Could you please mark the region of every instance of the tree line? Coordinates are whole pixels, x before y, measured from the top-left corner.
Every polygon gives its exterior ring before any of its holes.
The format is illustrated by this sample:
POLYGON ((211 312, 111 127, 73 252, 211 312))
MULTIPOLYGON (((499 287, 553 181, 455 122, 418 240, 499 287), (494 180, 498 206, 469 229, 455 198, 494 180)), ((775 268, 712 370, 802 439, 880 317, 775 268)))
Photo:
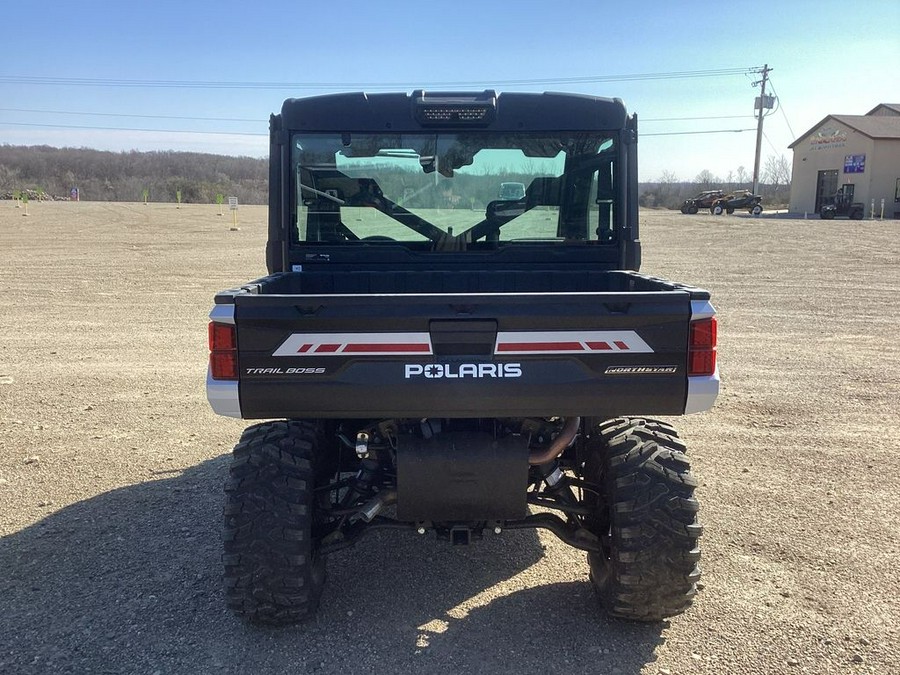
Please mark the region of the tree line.
MULTIPOLYGON (((187 203, 215 203, 217 195, 236 196, 244 204, 267 204, 268 159, 172 151, 137 152, 112 152, 81 148, 0 145, 0 198, 11 198, 18 193, 61 199, 68 198, 73 188, 77 188, 81 200, 104 201, 139 201, 176 202, 180 193, 181 201, 187 203)), ((721 189, 728 191, 751 189, 751 176, 744 166, 740 166, 722 178, 704 169, 692 180, 680 180, 674 173, 665 171, 657 181, 640 184, 640 205, 647 207, 678 209, 684 199, 704 190, 721 189)), ((789 201, 791 168, 788 160, 783 156, 767 158, 761 171, 760 190, 767 206, 786 205, 789 201)), ((496 181, 479 181, 475 176, 467 178, 474 182, 484 182, 479 188, 485 202, 496 199, 496 181)), ((529 177, 508 175, 504 180, 520 180, 527 184, 529 177)))
POLYGON ((36 194, 58 199, 68 198, 73 188, 78 190, 80 199, 95 201, 143 201, 145 197, 154 202, 175 202, 179 192, 184 203, 215 203, 217 195, 237 197, 242 204, 265 204, 267 200, 268 164, 266 159, 171 151, 139 152, 112 152, 81 148, 58 148, 47 146, 22 146, 0 145, 0 198, 11 198, 14 193, 36 194))

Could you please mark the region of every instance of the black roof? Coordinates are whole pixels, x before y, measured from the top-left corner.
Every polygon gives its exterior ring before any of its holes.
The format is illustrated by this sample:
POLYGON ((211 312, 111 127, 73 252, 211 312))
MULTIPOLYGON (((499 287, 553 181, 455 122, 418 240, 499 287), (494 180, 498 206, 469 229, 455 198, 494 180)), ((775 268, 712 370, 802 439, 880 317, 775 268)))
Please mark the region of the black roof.
POLYGON ((627 115, 622 100, 569 93, 495 93, 489 90, 484 92, 448 93, 437 92, 389 93, 368 94, 363 92, 334 94, 286 100, 282 107, 281 128, 301 131, 305 129, 316 131, 357 132, 372 131, 415 132, 431 126, 421 124, 416 117, 416 108, 424 100, 434 107, 466 100, 492 100, 496 102, 496 112, 487 124, 465 124, 460 127, 498 132, 531 131, 598 131, 624 128, 627 115))

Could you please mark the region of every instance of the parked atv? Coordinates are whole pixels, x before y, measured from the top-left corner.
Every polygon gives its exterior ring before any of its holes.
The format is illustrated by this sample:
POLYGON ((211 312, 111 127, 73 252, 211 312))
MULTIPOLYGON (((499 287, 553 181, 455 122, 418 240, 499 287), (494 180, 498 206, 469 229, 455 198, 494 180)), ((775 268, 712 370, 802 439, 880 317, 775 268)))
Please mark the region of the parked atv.
POLYGON ((829 220, 839 217, 847 217, 854 220, 862 220, 865 212, 865 205, 860 202, 853 202, 853 195, 854 191, 852 185, 844 185, 838 191, 827 203, 822 205, 819 212, 821 219, 829 220))
POLYGON ((763 210, 761 203, 761 196, 755 194, 745 189, 744 191, 734 192, 724 196, 714 201, 710 208, 710 212, 714 215, 720 215, 724 212, 731 215, 736 210, 742 210, 746 209, 751 215, 759 215, 763 210))
POLYGON ((685 200, 680 209, 683 214, 696 214, 701 209, 706 209, 711 208, 712 204, 718 199, 724 196, 724 191, 720 190, 711 190, 709 191, 704 191, 692 198, 685 200))

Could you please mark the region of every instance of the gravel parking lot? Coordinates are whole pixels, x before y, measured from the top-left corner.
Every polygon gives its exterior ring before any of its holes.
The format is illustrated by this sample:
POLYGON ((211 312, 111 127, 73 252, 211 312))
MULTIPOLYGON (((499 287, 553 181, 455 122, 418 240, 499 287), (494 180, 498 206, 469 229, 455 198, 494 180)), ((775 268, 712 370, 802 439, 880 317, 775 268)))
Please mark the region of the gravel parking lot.
POLYGON ((265 207, 240 207, 238 229, 212 205, 31 202, 27 217, 9 201, 0 202, 0 614, 0 672, 5 673, 593 673, 899 673, 900 508, 900 221, 831 221, 650 211, 642 213, 643 272, 708 287, 718 310, 723 391, 713 412, 674 420, 687 443, 700 483, 704 586, 687 614, 653 626, 604 619, 590 588, 584 556, 544 533, 509 532, 463 548, 396 532, 376 533, 329 559, 329 582, 316 620, 285 630, 246 626, 225 611, 220 584, 221 503, 228 456, 245 423, 213 416, 205 400, 206 317, 216 291, 264 274, 265 207))

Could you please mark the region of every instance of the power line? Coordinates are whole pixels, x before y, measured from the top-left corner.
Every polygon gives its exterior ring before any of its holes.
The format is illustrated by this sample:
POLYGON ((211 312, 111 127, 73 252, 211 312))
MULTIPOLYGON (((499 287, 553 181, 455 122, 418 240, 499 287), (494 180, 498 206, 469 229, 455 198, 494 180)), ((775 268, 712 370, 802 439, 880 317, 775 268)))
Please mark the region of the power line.
MULTIPOLYGON (((0 122, 0 126, 6 125, 36 127, 41 128, 56 128, 111 131, 125 131, 194 134, 228 135, 241 136, 268 136, 268 133, 258 133, 215 131, 202 131, 171 129, 156 129, 125 127, 113 127, 82 125, 50 124, 11 122, 0 122)), ((723 129, 719 130, 643 133, 640 136, 662 136, 708 134, 725 133, 739 133, 747 131, 753 131, 753 129, 723 129)))
POLYGON ((748 129, 731 129, 713 130, 695 131, 673 132, 651 133, 641 133, 640 137, 653 136, 662 136, 685 135, 710 134, 723 133, 740 133, 748 131, 754 131, 754 129, 750 128, 748 129))
POLYGON ((192 134, 205 135, 248 136, 253 136, 268 137, 268 133, 227 132, 225 131, 203 131, 168 129, 156 129, 121 127, 112 127, 77 125, 51 124, 25 123, 12 122, 0 122, 0 126, 7 125, 47 128, 55 128, 112 131, 126 131, 160 133, 192 134))
POLYGON ((764 131, 763 133, 763 137, 766 141, 773 152, 777 155, 784 154, 779 152, 771 141, 765 133, 764 131))
POLYGON ((657 118, 641 118, 640 123, 664 121, 689 121, 702 120, 725 119, 748 119, 752 117, 751 115, 744 114, 742 115, 716 116, 681 117, 657 118))
MULTIPOLYGON (((0 75, 0 83, 60 86, 159 87, 192 88, 281 89, 326 88, 349 89, 355 88, 374 89, 422 87, 423 83, 388 82, 384 83, 337 82, 321 83, 196 81, 45 77, 37 76, 0 75)), ((600 75, 565 78, 540 78, 494 81, 493 86, 553 84, 673 79, 745 75, 758 69, 730 68, 619 75, 600 75)), ((0 111, 36 114, 51 114, 124 118, 259 123, 257 119, 134 114, 102 112, 46 110, 13 108, 0 108, 0 111)), ((47 124, 12 122, 0 122, 7 125, 50 128, 195 134, 262 136, 267 134, 217 131, 195 131, 172 129, 152 129, 129 127, 109 127, 90 125, 47 124)), ((701 116, 695 117, 649 118, 646 122, 707 120, 716 119, 736 119, 746 116, 701 116)), ((652 136, 741 132, 745 129, 642 134, 652 136)), ((429 82, 429 86, 456 87, 482 85, 482 82, 462 81, 429 82)))
MULTIPOLYGON (((0 112, 17 112, 33 114, 51 114, 81 116, 113 117, 122 118, 209 121, 241 122, 252 123, 262 123, 262 118, 199 117, 195 116, 157 115, 123 113, 35 109, 15 108, 0 108, 0 112)), ((704 116, 684 117, 641 118, 641 123, 671 121, 691 121, 729 119, 749 119, 751 115, 742 115, 704 116)))
POLYGON ((117 117, 152 119, 188 120, 197 121, 218 121, 262 123, 262 119, 244 118, 202 117, 159 115, 134 114, 99 112, 73 111, 48 110, 13 108, 0 108, 1 112, 21 112, 26 113, 49 114, 84 116, 117 117))
POLYGON ((790 123, 784 110, 781 98, 777 94, 772 83, 770 77, 769 83, 772 88, 773 93, 776 97, 778 102, 779 108, 781 112, 792 138, 793 139, 797 138, 796 134, 794 133, 790 123))
MULTIPOLYGON (((484 86, 486 80, 470 81, 397 82, 283 82, 237 81, 115 79, 107 78, 78 78, 46 76, 0 75, 0 83, 54 86, 128 87, 149 88, 234 89, 364 89, 374 90, 398 88, 484 86)), ((500 80, 491 80, 492 86, 534 86, 539 85, 683 79, 744 75, 755 70, 751 68, 728 68, 691 71, 680 71, 615 75, 593 75, 563 78, 537 78, 500 80)))

